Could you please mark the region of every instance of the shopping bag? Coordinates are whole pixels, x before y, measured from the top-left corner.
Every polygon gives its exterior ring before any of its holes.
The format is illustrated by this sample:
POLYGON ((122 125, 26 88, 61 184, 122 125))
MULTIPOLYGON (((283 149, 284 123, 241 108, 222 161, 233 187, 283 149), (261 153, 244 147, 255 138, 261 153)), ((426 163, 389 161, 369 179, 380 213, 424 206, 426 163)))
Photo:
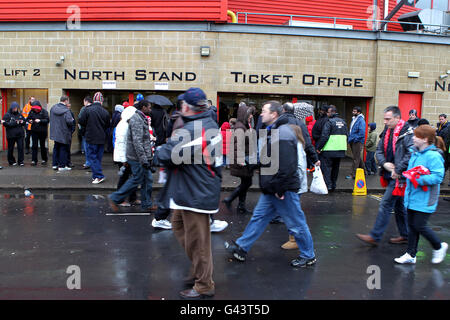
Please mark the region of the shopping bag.
POLYGON ((320 166, 315 166, 315 169, 313 173, 313 178, 310 187, 310 191, 317 194, 328 194, 328 189, 325 183, 322 172, 320 168, 320 166))

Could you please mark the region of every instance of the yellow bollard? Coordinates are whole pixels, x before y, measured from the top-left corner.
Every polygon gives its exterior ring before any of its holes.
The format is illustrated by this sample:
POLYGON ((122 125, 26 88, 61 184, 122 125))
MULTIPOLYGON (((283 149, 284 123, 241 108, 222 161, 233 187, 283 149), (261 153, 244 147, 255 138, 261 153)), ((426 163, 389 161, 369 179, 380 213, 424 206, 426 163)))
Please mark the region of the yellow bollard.
POLYGON ((367 195, 367 190, 365 177, 364 173, 364 169, 358 168, 356 171, 356 175, 355 179, 354 190, 352 194, 353 195, 367 195))

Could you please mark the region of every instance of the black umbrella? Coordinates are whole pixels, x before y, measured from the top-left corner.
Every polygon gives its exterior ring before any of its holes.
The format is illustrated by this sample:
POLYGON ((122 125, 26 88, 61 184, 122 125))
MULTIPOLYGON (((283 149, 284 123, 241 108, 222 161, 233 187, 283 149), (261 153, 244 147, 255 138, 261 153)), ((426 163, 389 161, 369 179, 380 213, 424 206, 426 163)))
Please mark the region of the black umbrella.
POLYGON ((162 106, 172 106, 173 104, 169 99, 163 96, 159 95, 149 95, 144 99, 154 104, 156 104, 162 106))

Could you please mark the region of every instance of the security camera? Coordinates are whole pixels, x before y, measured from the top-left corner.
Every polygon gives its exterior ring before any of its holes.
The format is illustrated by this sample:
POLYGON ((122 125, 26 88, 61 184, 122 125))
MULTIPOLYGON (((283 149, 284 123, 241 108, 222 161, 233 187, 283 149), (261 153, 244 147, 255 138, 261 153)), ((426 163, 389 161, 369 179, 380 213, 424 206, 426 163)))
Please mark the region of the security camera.
POLYGON ((442 74, 444 75, 440 75, 440 79, 443 79, 448 77, 448 74, 442 74))
POLYGON ((61 66, 65 59, 65 57, 64 56, 60 56, 60 60, 56 62, 56 66, 61 66))

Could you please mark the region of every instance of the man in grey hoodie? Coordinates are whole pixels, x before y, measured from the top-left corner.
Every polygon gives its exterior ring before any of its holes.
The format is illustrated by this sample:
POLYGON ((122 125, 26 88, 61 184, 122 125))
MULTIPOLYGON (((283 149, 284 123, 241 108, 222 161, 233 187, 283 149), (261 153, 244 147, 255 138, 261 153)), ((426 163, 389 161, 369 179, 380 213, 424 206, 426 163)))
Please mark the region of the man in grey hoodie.
POLYGON ((67 106, 69 103, 69 97, 63 95, 60 99, 59 103, 53 106, 50 110, 50 139, 54 140, 53 159, 53 169, 60 171, 71 170, 71 169, 68 165, 68 156, 70 152, 70 145, 72 134, 72 128, 74 121, 70 110, 67 106))

